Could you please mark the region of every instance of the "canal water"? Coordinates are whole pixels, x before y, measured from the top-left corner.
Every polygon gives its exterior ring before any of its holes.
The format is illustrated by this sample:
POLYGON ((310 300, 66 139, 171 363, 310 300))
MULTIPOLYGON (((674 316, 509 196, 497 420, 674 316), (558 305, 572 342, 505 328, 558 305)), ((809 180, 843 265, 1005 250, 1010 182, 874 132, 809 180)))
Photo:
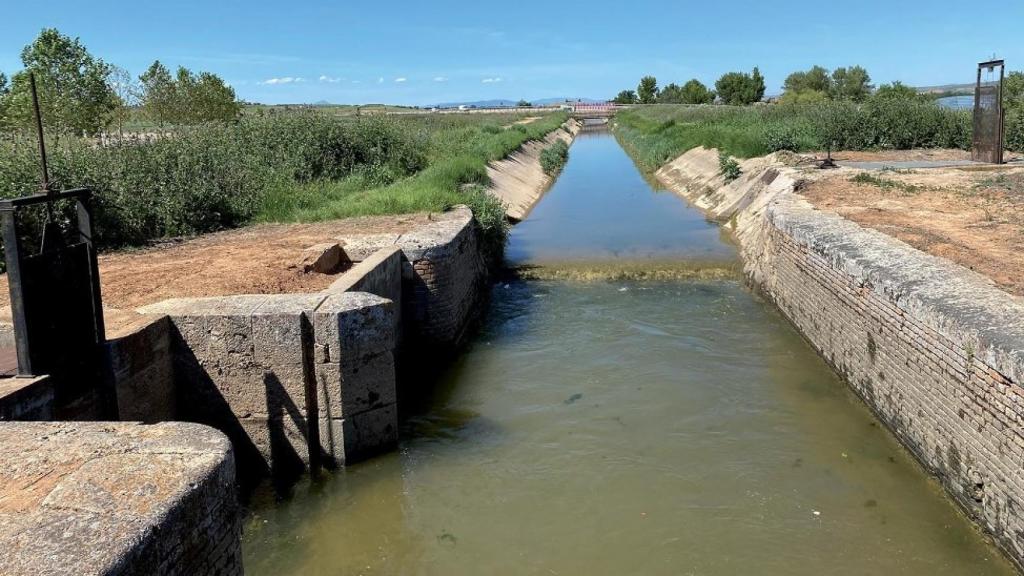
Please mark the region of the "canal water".
MULTIPOLYGON (((799 574, 1013 574, 1010 567, 778 313, 738 280, 605 281, 513 281, 496 285, 483 327, 469 347, 431 386, 432 394, 403 425, 400 450, 348 468, 323 483, 301 485, 285 500, 258 495, 244 531, 247 574, 562 574, 799 574)), ((576 142, 561 177, 531 215, 512 232, 508 254, 515 264, 547 264, 593 258, 611 266, 667 257, 720 263, 736 256, 717 228, 678 198, 650 187, 611 135, 583 133, 576 142)))

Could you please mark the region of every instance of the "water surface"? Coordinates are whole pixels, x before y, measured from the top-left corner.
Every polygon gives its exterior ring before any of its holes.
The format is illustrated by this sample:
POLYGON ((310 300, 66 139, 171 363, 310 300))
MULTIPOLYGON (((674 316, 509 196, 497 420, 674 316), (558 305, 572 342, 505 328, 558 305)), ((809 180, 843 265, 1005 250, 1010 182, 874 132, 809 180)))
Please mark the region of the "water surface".
MULTIPOLYGON (((400 451, 349 467, 320 485, 303 484, 284 502, 259 495, 245 530, 245 561, 248 574, 808 574, 1012 574, 1012 570, 778 313, 737 281, 572 282, 518 281, 495 286, 485 324, 466 352, 431 385, 433 393, 403 426, 400 451)), ((731 259, 736 257, 717 229, 678 198, 651 190, 610 135, 578 139, 561 179, 512 237, 509 254, 518 264, 579 259, 731 259)))

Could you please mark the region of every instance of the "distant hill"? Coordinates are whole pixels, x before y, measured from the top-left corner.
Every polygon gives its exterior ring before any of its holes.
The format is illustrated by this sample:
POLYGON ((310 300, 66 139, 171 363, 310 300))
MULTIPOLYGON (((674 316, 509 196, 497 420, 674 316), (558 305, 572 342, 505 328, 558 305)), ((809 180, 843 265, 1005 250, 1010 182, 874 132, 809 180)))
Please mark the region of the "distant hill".
MULTIPOLYGON (((480 108, 507 107, 515 107, 520 99, 492 99, 490 100, 467 101, 439 103, 433 106, 440 108, 456 108, 460 106, 470 106, 480 108)), ((589 98, 568 98, 561 97, 557 98, 548 98, 532 100, 530 102, 536 106, 543 106, 554 105, 563 103, 567 100, 574 102, 578 100, 584 103, 598 103, 606 101, 589 98)))
POLYGON ((921 93, 967 93, 972 94, 976 85, 969 83, 965 84, 952 84, 932 86, 925 86, 915 87, 916 90, 921 93))

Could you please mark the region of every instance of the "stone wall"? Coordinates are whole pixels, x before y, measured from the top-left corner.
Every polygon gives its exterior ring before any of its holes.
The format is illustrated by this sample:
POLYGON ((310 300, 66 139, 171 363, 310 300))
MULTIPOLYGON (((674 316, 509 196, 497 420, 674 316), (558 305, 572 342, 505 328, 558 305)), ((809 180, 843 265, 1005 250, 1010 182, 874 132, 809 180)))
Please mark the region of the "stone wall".
POLYGON ((176 403, 172 369, 170 323, 165 316, 138 315, 129 325, 121 326, 108 340, 105 347, 108 386, 112 387, 115 392, 119 420, 152 423, 176 419, 176 403))
POLYGON ((330 292, 357 288, 401 302, 402 337, 410 340, 409 348, 428 353, 449 351, 457 347, 469 328, 479 316, 487 282, 487 267, 479 248, 478 229, 471 210, 465 206, 456 206, 450 211, 432 216, 432 222, 406 234, 371 234, 343 238, 345 252, 354 260, 367 258, 328 288, 330 292), (398 300, 391 296, 395 294, 393 259, 396 247, 399 251, 401 279, 398 300))
POLYGON ((0 573, 11 576, 60 576, 73 574, 226 576, 242 574, 241 521, 234 486, 234 465, 230 444, 221 432, 196 424, 168 423, 151 426, 121 423, 43 422, 0 423, 0 560, 0 573))
POLYGON ((884 234, 861 227, 834 214, 817 211, 793 190, 799 176, 773 157, 744 161, 742 178, 728 184, 720 179, 715 151, 694 150, 666 166, 658 175, 666 185, 698 204, 735 231, 750 279, 769 297, 899 439, 940 482, 968 514, 1019 564, 1024 563, 1024 387, 1024 301, 999 290, 988 279, 943 259, 930 256, 884 234))
POLYGON ((402 295, 405 336, 422 351, 448 352, 460 345, 468 329, 480 316, 487 275, 487 266, 480 251, 476 224, 471 211, 465 207, 457 207, 450 217, 401 236, 398 241, 405 257, 402 275, 402 295))
POLYGON ((329 466, 344 464, 393 446, 397 439, 396 395, 394 389, 394 303, 374 295, 353 292, 337 294, 258 295, 168 300, 145 308, 143 312, 167 315, 172 327, 172 343, 178 418, 204 423, 224 431, 233 441, 245 482, 268 472, 283 480, 304 472, 312 457, 329 466), (320 450, 311 453, 309 445, 319 443, 320 450))

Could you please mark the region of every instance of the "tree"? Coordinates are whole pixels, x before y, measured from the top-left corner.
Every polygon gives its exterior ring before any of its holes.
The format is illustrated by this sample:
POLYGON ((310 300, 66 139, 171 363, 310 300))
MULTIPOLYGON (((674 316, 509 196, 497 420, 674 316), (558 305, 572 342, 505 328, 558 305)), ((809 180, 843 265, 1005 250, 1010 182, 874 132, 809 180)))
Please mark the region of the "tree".
POLYGON ((644 76, 641 80, 636 91, 640 104, 652 104, 656 102, 658 95, 657 79, 652 76, 644 76))
POLYGON ((717 93, 724 103, 731 105, 747 105, 762 100, 765 90, 764 79, 756 66, 751 74, 736 72, 730 72, 723 75, 715 84, 717 93))
POLYGON ((532 103, 524 99, 522 99, 517 103, 517 107, 531 107, 532 103))
POLYGON ((117 104, 117 98, 107 82, 111 69, 103 60, 93 57, 77 38, 71 39, 55 29, 44 29, 36 39, 22 50, 21 59, 25 69, 14 75, 9 98, 9 117, 22 125, 30 125, 34 115, 31 96, 30 73, 35 75, 44 121, 48 127, 61 131, 95 134, 109 122, 111 113, 117 104))
POLYGON ((10 89, 6 75, 0 72, 0 130, 6 130, 9 126, 7 114, 8 102, 10 89))
POLYGON ((1013 71, 1006 75, 1004 82, 1004 91, 1005 107, 1009 109, 1017 109, 1024 110, 1024 72, 1020 71, 1013 71))
POLYGON ((178 122, 184 124, 196 124, 215 121, 229 121, 235 119, 241 111, 241 105, 237 100, 234 90, 215 74, 204 72, 195 75, 185 67, 178 68, 175 93, 177 98, 178 122))
POLYGON ((832 79, 828 70, 820 66, 813 66, 810 70, 794 72, 787 77, 783 85, 784 94, 794 94, 807 91, 814 91, 829 94, 832 89, 832 79))
POLYGON ((149 118, 161 125, 175 121, 176 113, 175 109, 177 98, 175 91, 175 82, 169 71, 160 61, 156 60, 139 78, 141 85, 141 103, 144 111, 149 118))
POLYGON ((896 81, 891 84, 885 84, 880 86, 874 94, 873 98, 881 100, 915 100, 924 101, 928 98, 921 94, 915 89, 909 86, 904 85, 901 81, 896 81))
POLYGON ((766 87, 763 75, 760 73, 759 69, 756 65, 752 71, 750 85, 752 92, 750 95, 753 96, 753 102, 760 102, 764 97, 766 87))
POLYGON ((657 100, 658 103, 671 104, 676 104, 683 103, 683 91, 681 87, 673 83, 671 83, 666 86, 658 93, 657 100))
POLYGON ((711 91, 702 83, 696 79, 691 79, 682 87, 682 102, 688 104, 709 104, 713 102, 715 98, 715 93, 711 91))
POLYGON ((112 121, 116 126, 120 136, 123 131, 123 126, 130 118, 132 109, 138 105, 139 89, 128 70, 112 65, 109 80, 111 89, 116 96, 117 100, 116 106, 111 113, 112 121))
POLYGON ((867 99, 873 87, 870 83, 871 79, 866 69, 860 66, 853 66, 849 68, 839 67, 832 73, 831 92, 831 98, 838 100, 847 100, 861 102, 867 99))
POLYGON ((638 102, 638 99, 635 91, 631 90, 621 90, 612 101, 613 103, 620 104, 634 104, 638 102))
POLYGON ((148 117, 162 125, 167 123, 180 124, 195 124, 213 121, 228 121, 237 117, 241 110, 241 103, 237 101, 235 91, 216 75, 208 72, 194 74, 187 68, 179 67, 174 77, 160 61, 155 61, 140 78, 142 86, 141 93, 141 103, 148 117))

